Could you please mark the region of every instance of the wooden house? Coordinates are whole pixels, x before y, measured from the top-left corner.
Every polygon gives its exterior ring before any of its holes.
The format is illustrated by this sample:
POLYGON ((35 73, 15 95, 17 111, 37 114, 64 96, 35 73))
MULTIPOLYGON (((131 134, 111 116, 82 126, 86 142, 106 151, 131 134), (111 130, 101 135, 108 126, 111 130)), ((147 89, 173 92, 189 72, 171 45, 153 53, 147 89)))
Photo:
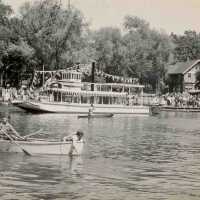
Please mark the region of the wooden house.
POLYGON ((199 88, 200 78, 200 59, 198 60, 194 60, 185 62, 181 62, 177 63, 174 65, 169 66, 167 70, 168 76, 169 93, 170 92, 180 92, 194 90, 199 88))

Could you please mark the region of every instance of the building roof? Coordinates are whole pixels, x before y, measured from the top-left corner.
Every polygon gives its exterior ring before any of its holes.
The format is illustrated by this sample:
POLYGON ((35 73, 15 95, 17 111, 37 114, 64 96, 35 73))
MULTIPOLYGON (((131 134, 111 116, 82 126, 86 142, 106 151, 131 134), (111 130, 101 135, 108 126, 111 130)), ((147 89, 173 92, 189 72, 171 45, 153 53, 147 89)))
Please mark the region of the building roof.
POLYGON ((196 64, 200 62, 200 58, 199 60, 192 60, 185 62, 179 62, 174 65, 170 65, 168 68, 168 74, 184 74, 194 67, 196 64))

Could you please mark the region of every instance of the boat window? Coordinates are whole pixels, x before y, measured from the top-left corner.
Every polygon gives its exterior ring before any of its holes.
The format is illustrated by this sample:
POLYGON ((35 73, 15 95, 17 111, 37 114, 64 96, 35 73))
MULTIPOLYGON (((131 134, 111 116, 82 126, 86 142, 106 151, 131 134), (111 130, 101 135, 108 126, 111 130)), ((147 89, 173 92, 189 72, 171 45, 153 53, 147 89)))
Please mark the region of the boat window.
POLYGON ((83 96, 81 96, 81 103, 87 103, 88 101, 87 102, 87 97, 83 96))
POLYGON ((109 104, 109 97, 103 97, 103 104, 109 104))
POLYGON ((103 97, 100 96, 98 99, 99 99, 99 103, 98 101, 99 104, 103 104, 103 97))
POLYGON ((63 102, 66 102, 71 103, 72 101, 72 96, 71 95, 63 94, 62 99, 63 102))

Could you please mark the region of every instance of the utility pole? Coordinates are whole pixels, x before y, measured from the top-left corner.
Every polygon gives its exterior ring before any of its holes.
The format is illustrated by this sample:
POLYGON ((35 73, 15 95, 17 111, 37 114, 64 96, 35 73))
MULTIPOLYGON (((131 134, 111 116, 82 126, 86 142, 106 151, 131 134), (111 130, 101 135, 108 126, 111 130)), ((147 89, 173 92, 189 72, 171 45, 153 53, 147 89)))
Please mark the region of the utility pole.
POLYGON ((45 76, 44 67, 44 63, 43 66, 43 83, 42 83, 44 87, 45 80, 45 76))

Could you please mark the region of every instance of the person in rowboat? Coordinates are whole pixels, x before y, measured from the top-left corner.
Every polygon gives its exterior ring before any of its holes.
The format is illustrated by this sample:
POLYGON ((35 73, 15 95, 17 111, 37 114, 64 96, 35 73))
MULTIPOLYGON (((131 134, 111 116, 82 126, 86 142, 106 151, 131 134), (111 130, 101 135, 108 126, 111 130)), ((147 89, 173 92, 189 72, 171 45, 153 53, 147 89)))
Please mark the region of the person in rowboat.
POLYGON ((89 118, 91 115, 92 117, 93 111, 90 107, 88 114, 89 118))
POLYGON ((91 106, 89 109, 88 115, 89 117, 92 116, 94 109, 94 107, 92 103, 91 106))
POLYGON ((3 118, 2 122, 0 126, 0 135, 4 137, 1 138, 7 139, 4 133, 5 133, 7 134, 15 140, 21 140, 23 139, 13 127, 10 123, 9 123, 7 118, 3 118))
POLYGON ((75 134, 67 136, 62 139, 65 141, 83 141, 83 139, 82 139, 84 134, 83 133, 81 130, 78 130, 75 134))
POLYGON ((76 140, 78 141, 82 141, 83 135, 84 135, 82 131, 80 130, 76 132, 76 140))

